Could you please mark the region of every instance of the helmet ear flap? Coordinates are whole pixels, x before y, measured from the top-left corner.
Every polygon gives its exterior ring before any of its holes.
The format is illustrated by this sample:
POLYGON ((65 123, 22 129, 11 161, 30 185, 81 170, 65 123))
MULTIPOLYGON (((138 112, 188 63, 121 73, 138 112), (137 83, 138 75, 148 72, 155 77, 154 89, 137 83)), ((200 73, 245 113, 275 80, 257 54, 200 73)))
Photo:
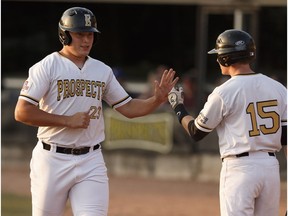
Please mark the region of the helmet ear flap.
POLYGON ((67 31, 63 31, 60 27, 59 30, 59 38, 60 42, 64 45, 68 45, 72 42, 72 38, 69 32, 67 31))
POLYGON ((231 65, 231 63, 230 59, 228 55, 218 55, 217 60, 217 62, 221 64, 222 66, 227 67, 231 65))
POLYGON ((251 63, 256 58, 255 56, 255 52, 243 51, 239 52, 238 52, 223 54, 218 54, 217 58, 217 62, 219 62, 222 66, 227 67, 233 64, 238 63, 251 63))
POLYGON ((71 44, 72 40, 72 38, 69 32, 68 31, 64 31, 65 35, 66 35, 64 43, 64 45, 68 45, 71 44))

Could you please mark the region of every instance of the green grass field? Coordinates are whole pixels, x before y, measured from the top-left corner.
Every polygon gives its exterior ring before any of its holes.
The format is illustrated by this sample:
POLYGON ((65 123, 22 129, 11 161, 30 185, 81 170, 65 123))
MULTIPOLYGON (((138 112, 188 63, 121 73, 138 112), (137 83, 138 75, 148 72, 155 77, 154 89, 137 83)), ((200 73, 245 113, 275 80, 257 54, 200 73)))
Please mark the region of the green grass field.
MULTIPOLYGON (((32 197, 26 196, 21 196, 13 194, 7 193, 2 193, 1 198, 1 216, 30 216, 32 215, 31 198, 32 197)), ((70 206, 68 202, 67 201, 66 211, 65 209, 64 215, 70 215, 71 213, 70 206)))
POLYGON ((31 204, 31 197, 27 196, 19 196, 11 194, 2 194, 1 197, 1 215, 4 216, 30 216, 32 215, 31 204))

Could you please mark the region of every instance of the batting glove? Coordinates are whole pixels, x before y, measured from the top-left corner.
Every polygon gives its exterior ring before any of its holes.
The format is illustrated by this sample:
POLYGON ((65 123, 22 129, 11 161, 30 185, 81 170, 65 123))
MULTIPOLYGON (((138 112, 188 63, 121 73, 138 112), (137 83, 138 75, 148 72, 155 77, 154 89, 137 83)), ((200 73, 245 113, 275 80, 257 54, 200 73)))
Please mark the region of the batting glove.
POLYGON ((174 88, 169 92, 168 96, 168 100, 170 104, 174 110, 174 111, 177 116, 180 123, 181 125, 182 120, 185 116, 189 115, 184 106, 184 94, 183 89, 182 87, 176 88, 172 87, 174 88))
POLYGON ((179 104, 183 104, 184 102, 184 96, 183 87, 175 88, 174 86, 170 92, 169 92, 168 96, 168 100, 172 108, 175 109, 175 107, 179 104))

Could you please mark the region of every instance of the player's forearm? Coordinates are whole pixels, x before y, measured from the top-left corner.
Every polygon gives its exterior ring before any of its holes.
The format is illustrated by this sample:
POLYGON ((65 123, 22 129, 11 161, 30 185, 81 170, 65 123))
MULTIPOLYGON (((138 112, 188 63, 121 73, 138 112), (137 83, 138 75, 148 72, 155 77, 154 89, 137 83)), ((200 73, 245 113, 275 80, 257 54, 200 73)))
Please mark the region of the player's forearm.
POLYGON ((126 104, 116 109, 118 110, 119 112, 128 118, 133 118, 143 116, 148 114, 152 112, 158 107, 162 104, 162 101, 158 100, 153 96, 153 97, 144 100, 142 99, 133 99, 126 104))
POLYGON ((67 116, 62 116, 48 113, 38 109, 38 110, 32 113, 28 111, 26 111, 19 115, 19 114, 15 113, 15 119, 18 121, 31 126, 63 126, 63 127, 67 126, 68 118, 67 116))
POLYGON ((68 122, 68 116, 62 116, 48 113, 42 110, 41 110, 36 106, 22 100, 19 100, 16 106, 15 111, 15 120, 31 126, 67 126, 68 122))
POLYGON ((189 115, 188 115, 184 117, 183 118, 181 122, 181 124, 187 133, 190 135, 189 129, 188 126, 190 121, 195 119, 191 116, 189 115))

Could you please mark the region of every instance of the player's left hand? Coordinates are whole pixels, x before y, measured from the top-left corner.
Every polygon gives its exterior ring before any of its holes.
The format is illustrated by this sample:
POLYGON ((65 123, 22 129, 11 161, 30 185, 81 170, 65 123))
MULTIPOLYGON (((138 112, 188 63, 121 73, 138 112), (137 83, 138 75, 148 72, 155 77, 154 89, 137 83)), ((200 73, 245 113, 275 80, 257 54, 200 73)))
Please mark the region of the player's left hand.
POLYGON ((167 98, 168 94, 178 81, 179 79, 179 77, 174 78, 176 72, 171 68, 172 69, 166 70, 164 71, 161 78, 160 83, 159 83, 156 79, 155 84, 154 94, 157 100, 163 102, 167 101, 167 98))
POLYGON ((174 86, 171 91, 170 91, 168 96, 168 100, 172 108, 175 109, 175 107, 179 104, 183 104, 184 102, 184 96, 183 87, 175 88, 174 86))

